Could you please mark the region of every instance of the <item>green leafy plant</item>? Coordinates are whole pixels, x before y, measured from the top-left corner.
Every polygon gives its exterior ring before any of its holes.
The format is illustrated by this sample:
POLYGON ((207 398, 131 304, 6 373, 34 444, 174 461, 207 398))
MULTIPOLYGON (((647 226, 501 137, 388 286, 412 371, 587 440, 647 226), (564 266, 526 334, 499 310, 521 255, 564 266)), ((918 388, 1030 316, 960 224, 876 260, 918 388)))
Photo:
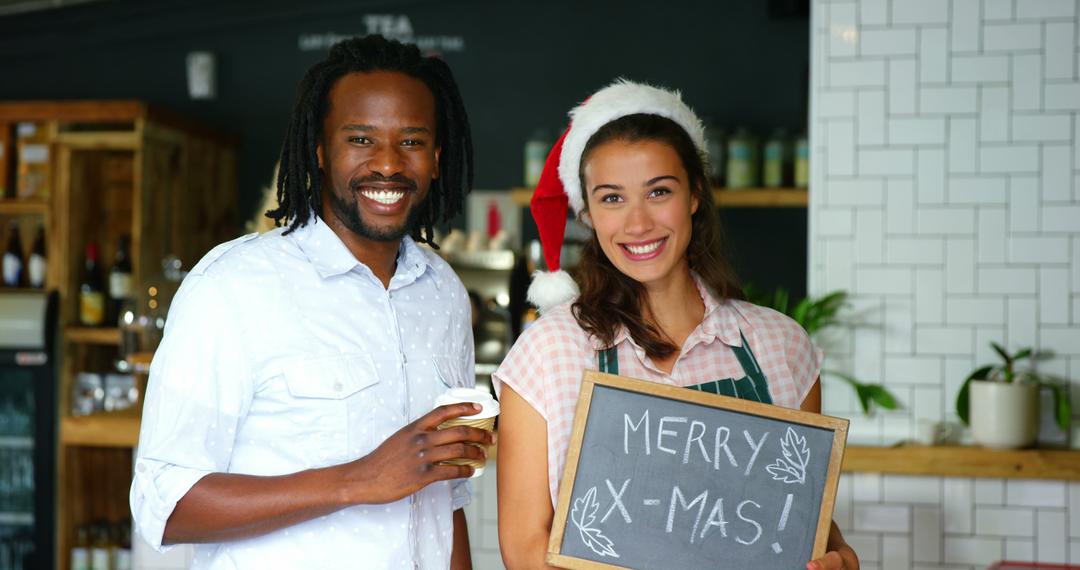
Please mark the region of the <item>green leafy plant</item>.
MULTIPOLYGON (((771 308, 789 316, 805 329, 808 335, 813 337, 817 332, 840 323, 836 315, 847 303, 848 295, 846 291, 838 290, 817 298, 807 297, 791 306, 789 292, 783 288, 776 289, 772 295, 762 294, 752 284, 748 284, 743 291, 750 302, 771 308)), ((883 385, 863 382, 847 374, 831 370, 822 370, 822 375, 835 377, 851 386, 855 392, 864 414, 869 415, 875 405, 888 410, 898 409, 899 405, 894 395, 886 389, 883 385)))
POLYGON ((1035 353, 1031 347, 1022 348, 1011 355, 1003 346, 991 341, 991 347, 1001 358, 1002 362, 978 367, 964 380, 956 401, 956 411, 962 422, 966 425, 970 423, 970 404, 969 395, 971 381, 997 381, 1008 383, 1019 381, 1028 382, 1051 388, 1054 396, 1055 421, 1061 429, 1068 430, 1072 415, 1071 405, 1065 384, 1038 374, 1031 370, 1017 371, 1017 362, 1048 356, 1035 353))

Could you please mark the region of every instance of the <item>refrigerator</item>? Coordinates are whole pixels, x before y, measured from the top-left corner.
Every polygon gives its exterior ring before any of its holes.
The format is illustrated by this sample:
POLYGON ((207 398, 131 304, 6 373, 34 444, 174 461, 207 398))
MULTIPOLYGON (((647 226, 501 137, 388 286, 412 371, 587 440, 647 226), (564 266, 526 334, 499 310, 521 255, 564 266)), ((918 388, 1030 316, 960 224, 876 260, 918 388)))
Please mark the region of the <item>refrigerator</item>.
POLYGON ((57 423, 57 386, 55 345, 57 318, 57 297, 55 293, 0 290, 0 570, 46 569, 55 568, 55 474, 57 423))

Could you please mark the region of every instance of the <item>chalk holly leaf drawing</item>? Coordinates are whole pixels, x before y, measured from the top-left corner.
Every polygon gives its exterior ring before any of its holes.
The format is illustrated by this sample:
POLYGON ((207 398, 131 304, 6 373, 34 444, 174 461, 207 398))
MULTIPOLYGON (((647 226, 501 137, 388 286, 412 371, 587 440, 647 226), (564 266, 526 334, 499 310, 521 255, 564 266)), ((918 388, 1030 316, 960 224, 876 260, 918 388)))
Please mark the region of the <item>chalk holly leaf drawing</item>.
POLYGON ((806 470, 810 457, 810 452, 804 437, 798 435, 792 428, 788 427, 785 435, 781 440, 782 457, 777 459, 774 463, 767 466, 766 470, 772 475, 773 479, 789 484, 794 483, 805 484, 806 470))
POLYGON ((583 497, 574 500, 571 519, 578 530, 585 545, 598 555, 620 558, 613 548, 613 542, 602 534, 600 530, 592 526, 595 521, 599 504, 596 500, 596 487, 592 487, 583 497))

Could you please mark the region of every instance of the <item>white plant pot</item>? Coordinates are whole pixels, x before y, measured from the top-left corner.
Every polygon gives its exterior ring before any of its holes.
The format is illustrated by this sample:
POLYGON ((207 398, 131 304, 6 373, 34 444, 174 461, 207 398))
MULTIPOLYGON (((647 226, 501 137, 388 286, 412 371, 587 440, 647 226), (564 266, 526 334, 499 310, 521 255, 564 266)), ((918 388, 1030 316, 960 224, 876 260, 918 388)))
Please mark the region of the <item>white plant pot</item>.
POLYGON ((1036 440, 1039 422, 1039 390, 1036 384, 1018 382, 1008 383, 992 381, 972 381, 970 385, 969 398, 972 435, 975 443, 988 447, 1005 449, 1031 446, 1036 440))

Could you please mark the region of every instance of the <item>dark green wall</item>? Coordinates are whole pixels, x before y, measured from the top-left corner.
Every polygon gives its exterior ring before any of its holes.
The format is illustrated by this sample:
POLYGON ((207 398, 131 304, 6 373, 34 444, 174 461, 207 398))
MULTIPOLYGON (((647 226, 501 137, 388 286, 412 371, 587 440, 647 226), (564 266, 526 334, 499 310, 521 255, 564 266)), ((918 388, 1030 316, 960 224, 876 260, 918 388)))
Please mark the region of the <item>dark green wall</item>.
MULTIPOLYGON (((678 88, 698 112, 730 127, 741 123, 765 132, 775 126, 802 128, 805 123, 805 85, 809 52, 809 22, 805 19, 771 19, 766 0, 668 0, 660 2, 537 0, 527 2, 467 0, 381 2, 332 0, 235 2, 196 0, 155 1, 116 0, 0 18, 0 99, 137 98, 160 104, 238 134, 242 143, 239 167, 241 213, 253 213, 261 187, 269 181, 299 78, 324 51, 300 51, 298 40, 301 34, 332 32, 343 34, 366 33, 365 14, 406 14, 417 36, 461 36, 465 51, 444 53, 460 83, 475 131, 478 189, 518 187, 522 181, 522 144, 535 128, 561 129, 568 108, 618 75, 678 88), (214 51, 218 60, 218 97, 212 101, 191 101, 186 94, 185 55, 196 50, 214 51)), ((771 235, 750 237, 740 224, 757 234, 763 216, 741 217, 729 214, 733 242, 798 241, 801 259, 784 259, 782 265, 748 276, 765 285, 780 283, 802 289, 805 279, 805 215, 793 229, 791 222, 766 224, 771 235)), ((739 251, 740 259, 776 256, 767 249, 739 251)))

